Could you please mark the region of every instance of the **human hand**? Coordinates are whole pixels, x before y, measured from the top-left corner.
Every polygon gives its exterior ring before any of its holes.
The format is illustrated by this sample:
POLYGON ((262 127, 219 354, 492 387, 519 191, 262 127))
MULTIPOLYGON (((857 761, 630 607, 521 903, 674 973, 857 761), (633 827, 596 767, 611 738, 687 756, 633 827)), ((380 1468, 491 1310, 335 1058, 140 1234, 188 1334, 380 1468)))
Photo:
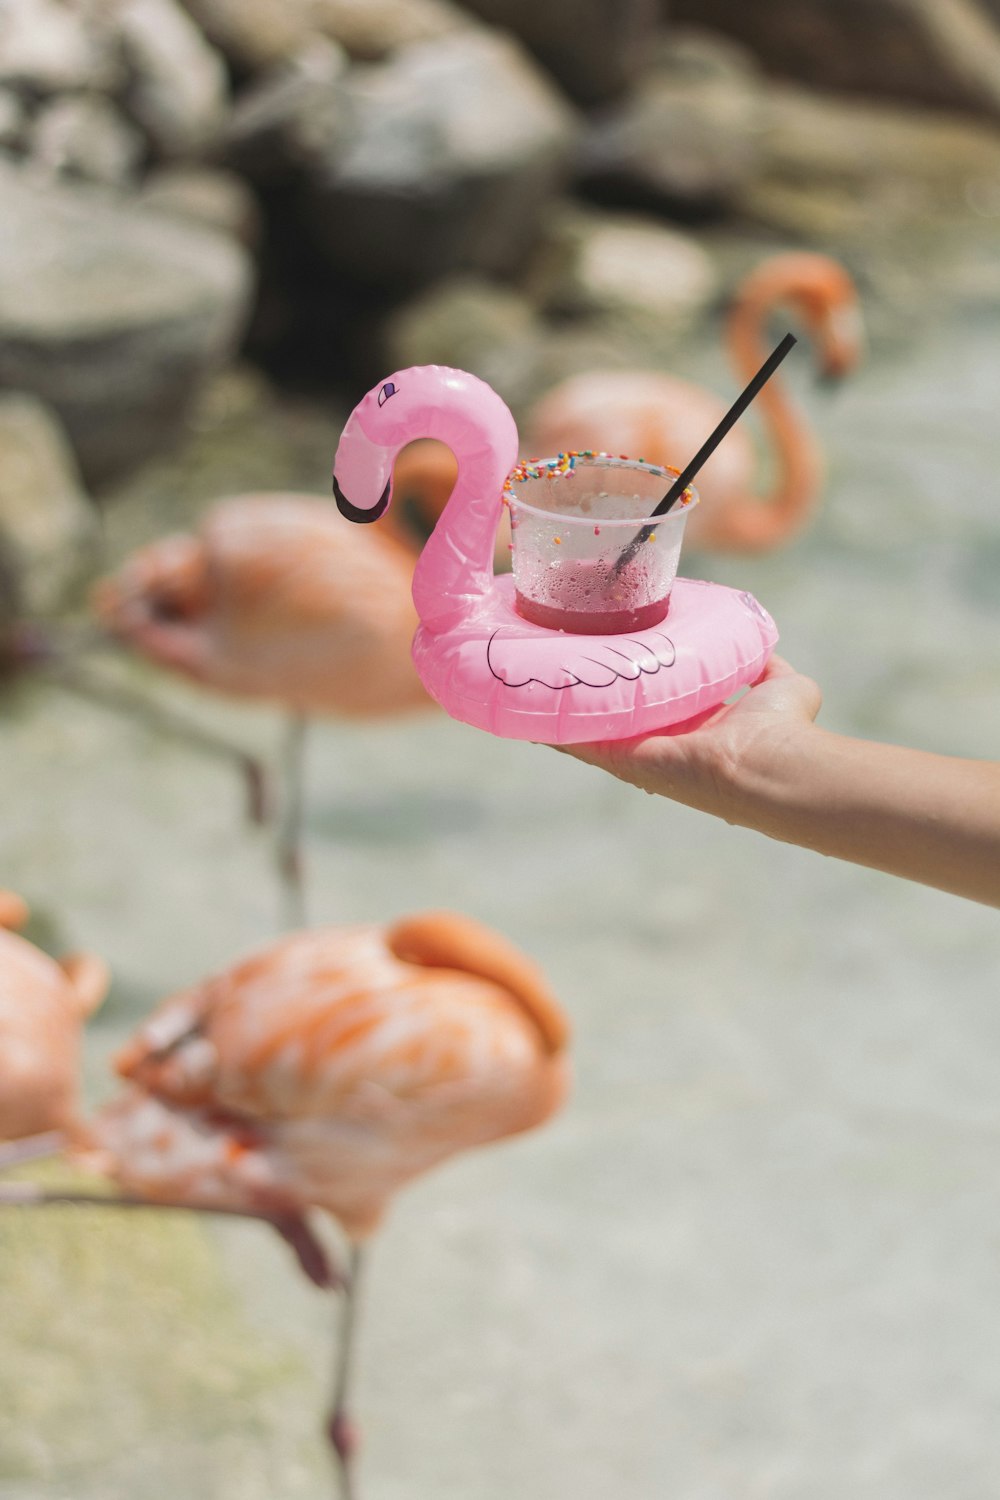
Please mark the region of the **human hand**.
POLYGON ((653 794, 662 795, 735 822, 745 821, 740 814, 740 795, 750 789, 755 779, 779 777, 783 760, 813 728, 821 702, 820 688, 778 656, 772 656, 760 678, 736 702, 713 709, 684 724, 628 740, 560 746, 560 750, 653 794))

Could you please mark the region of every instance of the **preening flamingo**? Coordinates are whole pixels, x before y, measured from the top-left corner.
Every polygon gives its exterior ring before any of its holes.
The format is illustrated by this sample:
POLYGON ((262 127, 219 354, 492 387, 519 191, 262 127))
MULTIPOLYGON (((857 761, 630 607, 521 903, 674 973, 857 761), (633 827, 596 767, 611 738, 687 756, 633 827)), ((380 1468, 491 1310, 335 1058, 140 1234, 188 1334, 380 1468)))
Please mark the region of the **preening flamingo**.
POLYGON ((395 534, 362 533, 343 526, 329 502, 315 497, 277 493, 244 495, 219 502, 208 511, 195 535, 168 536, 141 549, 94 589, 94 609, 107 630, 145 657, 208 687, 233 696, 274 702, 288 710, 287 798, 279 839, 280 866, 288 895, 288 924, 298 926, 303 917, 299 850, 305 717, 322 714, 361 718, 387 716, 430 704, 410 661, 410 645, 417 618, 410 593, 415 553, 395 534))
MULTIPOLYGON (((76 1136, 80 1122, 78 1100, 81 1027, 84 1019, 102 1002, 108 986, 109 974, 102 960, 90 954, 78 954, 55 961, 16 932, 28 920, 28 907, 17 894, 0 890, 0 1142, 15 1142, 23 1138, 45 1137, 52 1132, 76 1136)), ((23 1154, 15 1147, 0 1148, 0 1165, 10 1165, 23 1154)))
POLYGON ((345 1496, 350 1494, 351 1431, 346 1409, 350 1338, 362 1248, 400 1186, 457 1152, 537 1127, 561 1105, 568 1087, 567 1022, 537 966, 498 933, 466 917, 446 912, 414 915, 387 926, 365 925, 296 932, 229 969, 166 1000, 118 1055, 117 1068, 131 1086, 90 1123, 107 1168, 127 1192, 144 1201, 256 1214, 288 1225, 315 1208, 335 1215, 352 1245, 329 1434, 340 1463, 345 1496))
MULTIPOLYGON (((533 455, 548 455, 567 450, 599 449, 682 468, 722 417, 727 404, 693 384, 658 371, 596 371, 573 376, 550 391, 537 403, 529 419, 526 443, 533 455)), ((733 429, 700 470, 697 483, 703 502, 688 522, 687 545, 743 553, 763 552, 789 541, 809 520, 819 499, 822 479, 822 456, 815 436, 776 375, 761 391, 756 404, 775 455, 775 479, 769 495, 755 492, 756 455, 745 429, 733 429)), ((862 354, 863 336, 857 292, 846 270, 827 256, 792 251, 769 259, 752 271, 735 292, 727 321, 727 339, 736 374, 746 384, 768 352, 767 317, 779 305, 798 315, 814 345, 821 376, 836 379, 852 371, 862 354)))

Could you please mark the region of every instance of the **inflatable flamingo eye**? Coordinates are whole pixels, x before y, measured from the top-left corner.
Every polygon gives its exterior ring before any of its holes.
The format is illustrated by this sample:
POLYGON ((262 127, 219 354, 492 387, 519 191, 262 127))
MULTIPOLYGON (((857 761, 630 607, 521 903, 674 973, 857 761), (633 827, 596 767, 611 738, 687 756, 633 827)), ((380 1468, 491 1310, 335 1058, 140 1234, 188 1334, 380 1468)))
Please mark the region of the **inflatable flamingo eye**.
POLYGON ((384 405, 388 399, 398 393, 394 382, 388 381, 380 388, 378 396, 378 403, 380 407, 384 405))

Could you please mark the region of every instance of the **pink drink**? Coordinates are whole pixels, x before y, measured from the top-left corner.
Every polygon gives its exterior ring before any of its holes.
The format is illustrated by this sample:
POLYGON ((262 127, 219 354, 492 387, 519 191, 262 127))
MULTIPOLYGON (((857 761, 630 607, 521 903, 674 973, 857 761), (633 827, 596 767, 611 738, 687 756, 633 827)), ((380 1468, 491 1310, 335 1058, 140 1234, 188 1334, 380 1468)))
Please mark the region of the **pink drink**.
POLYGON ((687 509, 698 499, 690 488, 681 502, 650 524, 650 518, 670 484, 671 472, 639 461, 588 452, 523 462, 513 470, 503 495, 510 511, 516 610, 523 618, 542 628, 584 636, 627 635, 656 626, 667 614, 671 589, 676 574, 687 509))
POLYGON ((649 628, 663 620, 669 608, 669 593, 650 600, 650 581, 646 569, 637 561, 630 562, 616 575, 613 564, 603 560, 568 559, 549 565, 544 574, 544 598, 529 598, 516 589, 515 600, 518 613, 531 622, 546 628, 577 634, 621 634, 649 628))

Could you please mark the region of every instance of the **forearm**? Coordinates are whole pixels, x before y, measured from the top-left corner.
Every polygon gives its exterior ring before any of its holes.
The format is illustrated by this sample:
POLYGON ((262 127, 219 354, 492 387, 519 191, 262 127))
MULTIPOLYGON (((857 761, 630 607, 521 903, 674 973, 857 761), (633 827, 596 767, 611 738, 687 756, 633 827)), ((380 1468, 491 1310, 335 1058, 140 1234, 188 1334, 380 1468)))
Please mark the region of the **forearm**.
POLYGON ((811 725, 795 732, 777 752, 772 741, 768 756, 755 757, 752 750, 731 765, 724 774, 724 817, 780 840, 925 884, 1000 908, 1000 764, 966 760, 848 738, 811 725))

